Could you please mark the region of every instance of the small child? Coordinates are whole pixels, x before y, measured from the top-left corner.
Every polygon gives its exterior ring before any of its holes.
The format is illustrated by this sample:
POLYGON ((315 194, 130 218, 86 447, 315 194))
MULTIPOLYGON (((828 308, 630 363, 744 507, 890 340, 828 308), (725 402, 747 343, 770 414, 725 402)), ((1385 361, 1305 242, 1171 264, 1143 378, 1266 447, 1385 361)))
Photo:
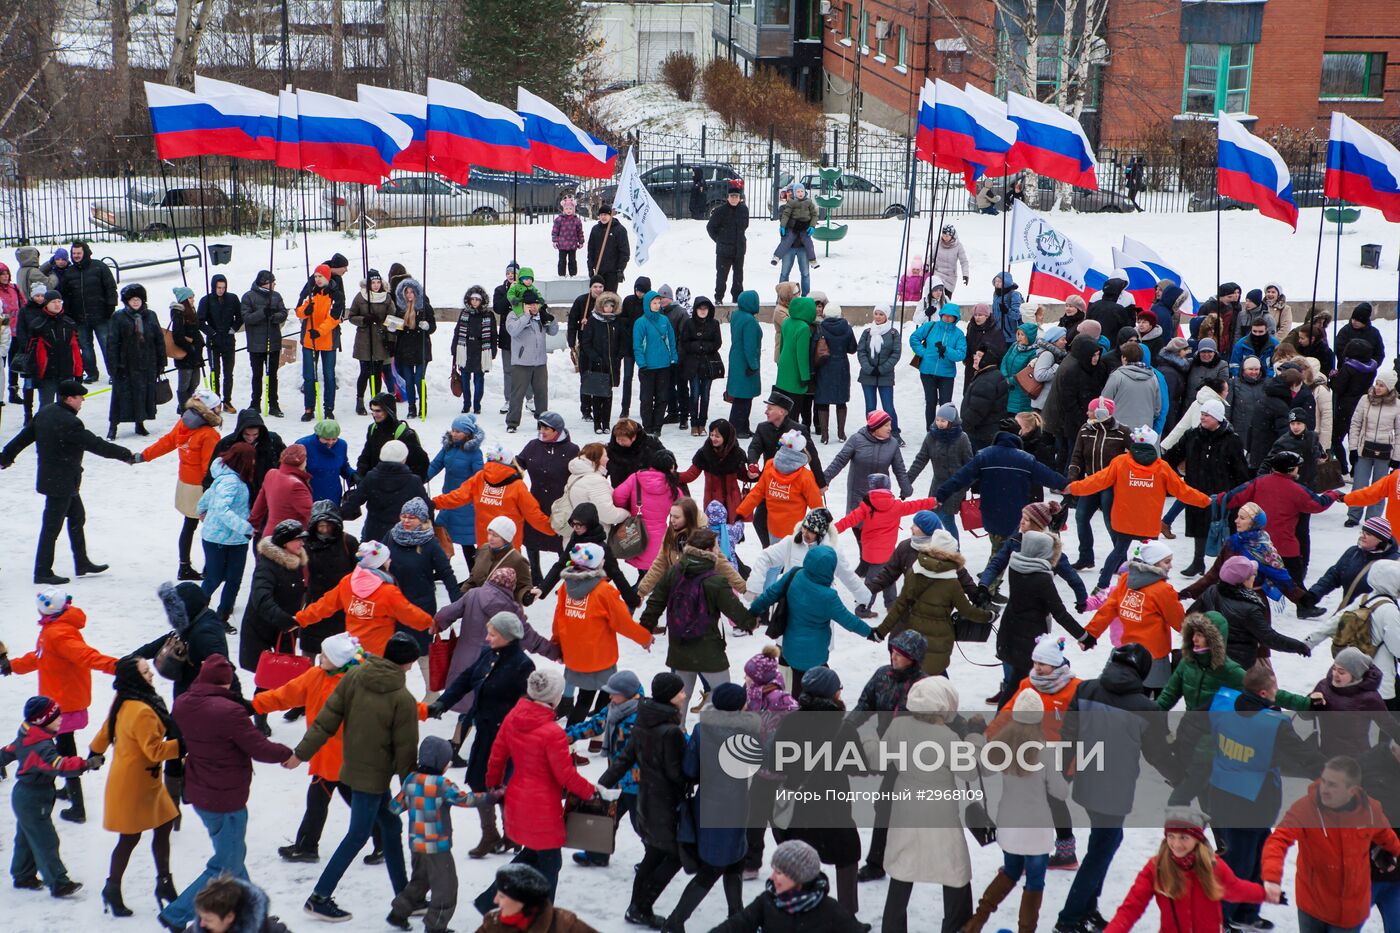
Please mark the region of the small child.
POLYGON ((1207 843, 1205 834, 1206 816, 1197 809, 1186 807, 1167 807, 1165 815, 1165 836, 1157 854, 1144 865, 1103 933, 1128 933, 1142 916, 1150 899, 1156 900, 1161 916, 1161 929, 1190 930, 1216 930, 1222 928, 1222 900, 1238 903, 1261 903, 1267 898, 1261 884, 1239 879, 1207 843))
POLYGON ((581 218, 576 213, 576 199, 571 195, 561 199, 561 212, 554 220, 551 233, 552 244, 558 252, 557 272, 559 276, 575 277, 578 273, 577 252, 584 244, 584 230, 581 218))
POLYGON ((765 465, 761 474, 741 503, 735 514, 738 520, 750 521, 758 504, 766 504, 769 536, 773 541, 790 535, 810 510, 823 505, 823 497, 812 470, 808 468, 807 437, 795 427, 780 438, 778 450, 772 459, 765 465))
POLYGON ((741 576, 747 578, 749 569, 744 565, 737 552, 737 545, 744 541, 745 524, 741 521, 728 522, 726 509, 724 503, 717 500, 711 500, 705 509, 708 527, 716 536, 717 545, 722 555, 737 569, 741 576))
MULTIPOLYGON (((939 503, 932 497, 904 500, 899 499, 891 492, 889 477, 883 473, 868 476, 868 492, 859 505, 836 523, 837 532, 843 532, 858 525, 861 529, 860 544, 861 560, 856 573, 863 575, 877 571, 891 558, 897 543, 902 518, 922 510, 933 510, 939 503)), ((893 605, 896 595, 896 587, 892 584, 884 590, 884 603, 887 609, 893 605)))
MULTIPOLYGON (((932 466, 932 481, 929 495, 946 482, 963 466, 974 457, 971 442, 963 428, 958 408, 949 402, 937 407, 935 419, 910 467, 908 476, 911 485, 927 464, 932 466)), ((967 491, 960 491, 940 503, 935 511, 943 527, 958 541, 959 537, 956 519, 967 491)))
POLYGON ((817 221, 818 213, 815 203, 811 201, 804 183, 795 181, 786 189, 788 193, 780 210, 780 228, 781 239, 771 259, 771 265, 778 265, 783 255, 801 242, 811 268, 818 268, 814 244, 810 231, 817 221))
POLYGON ((59 840, 52 821, 52 811, 56 798, 55 777, 74 776, 100 767, 105 759, 95 754, 86 759, 60 753, 54 740, 61 723, 62 711, 58 703, 46 696, 40 695, 30 698, 24 705, 24 720, 13 743, 0 748, 0 774, 10 762, 20 762, 11 801, 17 824, 11 870, 13 886, 21 890, 37 890, 47 884, 53 897, 64 898, 74 895, 83 885, 70 879, 59 853, 59 840))
POLYGON ((453 755, 450 743, 439 736, 429 736, 420 743, 417 770, 409 775, 399 792, 390 803, 390 810, 396 814, 409 811, 412 856, 412 875, 407 886, 395 897, 386 922, 401 930, 410 929, 409 917, 430 892, 432 898, 423 922, 426 933, 444 933, 456 907, 458 886, 455 863, 451 853, 452 830, 449 807, 494 807, 497 797, 491 793, 480 794, 464 791, 443 774, 453 755))
POLYGON ((899 287, 901 301, 913 303, 918 302, 923 296, 923 285, 929 275, 929 265, 916 263, 910 266, 908 272, 900 278, 899 287))
MULTIPOLYGON (((565 734, 570 743, 585 739, 594 739, 600 743, 598 750, 606 753, 609 764, 621 759, 636 724, 637 710, 644 693, 640 680, 634 672, 620 669, 611 675, 601 690, 608 698, 608 704, 585 720, 567 727, 565 734)), ((620 780, 618 787, 622 795, 619 799, 615 818, 619 823, 623 813, 630 813, 636 822, 639 769, 635 764, 620 780)), ((580 851, 573 854, 575 864, 585 867, 606 867, 611 857, 604 853, 580 851)))
POLYGON ((195 897, 196 919, 185 929, 185 933, 290 933, 279 918, 268 914, 269 901, 265 891, 250 882, 224 874, 211 880, 195 897))

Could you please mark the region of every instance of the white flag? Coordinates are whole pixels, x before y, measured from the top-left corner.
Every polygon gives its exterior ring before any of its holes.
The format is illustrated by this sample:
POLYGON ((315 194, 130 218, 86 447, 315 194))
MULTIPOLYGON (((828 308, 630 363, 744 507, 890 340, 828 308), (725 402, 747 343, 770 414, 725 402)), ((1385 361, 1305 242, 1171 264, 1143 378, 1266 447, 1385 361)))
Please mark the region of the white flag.
POLYGON ((1079 289, 1098 285, 1099 271, 1095 267, 1095 259, 1092 253, 1055 229, 1040 215, 1020 202, 1014 202, 1009 234, 1008 262, 1033 262, 1036 269, 1071 283, 1079 289))
POLYGON ((635 239, 635 254, 639 264, 646 264, 651 244, 669 229, 669 222, 642 182, 634 158, 633 151, 629 148, 616 190, 613 207, 617 213, 631 221, 635 239))

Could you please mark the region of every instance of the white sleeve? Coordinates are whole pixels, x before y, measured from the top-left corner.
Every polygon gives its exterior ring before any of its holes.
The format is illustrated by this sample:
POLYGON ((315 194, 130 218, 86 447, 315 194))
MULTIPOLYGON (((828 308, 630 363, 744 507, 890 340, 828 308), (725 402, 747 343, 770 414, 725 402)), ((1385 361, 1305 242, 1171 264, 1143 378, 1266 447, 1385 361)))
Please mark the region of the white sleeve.
POLYGON ((872 606, 875 597, 868 588, 862 578, 857 574, 844 554, 838 551, 837 558, 836 576, 856 600, 858 605, 872 606))
POLYGON ((1160 444, 1163 451, 1172 449, 1180 440, 1186 431, 1193 427, 1198 426, 1200 408, 1198 400, 1194 400, 1172 430, 1160 444))
POLYGON ((747 580, 747 594, 751 602, 759 596, 766 587, 765 582, 770 570, 776 567, 783 567, 791 540, 790 536, 785 536, 783 539, 762 550, 750 570, 747 580))

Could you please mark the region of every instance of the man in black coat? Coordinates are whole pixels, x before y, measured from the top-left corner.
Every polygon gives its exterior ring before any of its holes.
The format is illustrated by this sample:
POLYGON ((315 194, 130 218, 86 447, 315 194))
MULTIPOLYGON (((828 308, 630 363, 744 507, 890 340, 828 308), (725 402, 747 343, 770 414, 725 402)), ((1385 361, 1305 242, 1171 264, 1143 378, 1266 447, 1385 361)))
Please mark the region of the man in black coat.
MULTIPOLYGON (((254 407, 239 411, 233 432, 223 437, 216 443, 211 460, 219 458, 229 447, 240 441, 248 443, 255 449, 255 466, 249 486, 250 503, 256 500, 265 475, 278 467, 285 444, 278 434, 268 430, 259 412, 254 407)), ((206 473, 206 489, 210 478, 206 473)))
POLYGON ((726 280, 732 270, 731 300, 737 302, 739 294, 743 291, 743 267, 746 249, 746 232, 749 222, 749 209, 742 200, 743 182, 737 179, 730 181, 725 203, 716 207, 709 218, 706 229, 709 236, 715 244, 716 262, 716 282, 715 301, 722 302, 725 289, 726 280))
POLYGON ((590 277, 589 290, 579 295, 574 299, 567 316, 566 342, 571 351, 576 349, 579 333, 591 312, 596 308, 598 300, 605 290, 603 278, 595 275, 590 277))
POLYGON ((1042 414, 1044 430, 1055 438, 1057 451, 1056 468, 1063 473, 1079 430, 1087 420, 1089 403, 1100 394, 1106 382, 1100 365, 1101 348, 1096 339, 1087 335, 1077 335, 1072 342, 1067 356, 1056 371, 1042 414))
POLYGON ((113 273, 107 265, 93 258, 90 247, 85 241, 75 240, 70 247, 71 262, 60 274, 59 290, 64 300, 65 313, 77 324, 84 366, 84 382, 93 384, 99 377, 94 348, 94 337, 101 350, 105 365, 107 359, 108 325, 118 303, 118 291, 113 273))
POLYGON ((611 205, 603 204, 598 211, 598 221, 590 231, 587 246, 588 273, 603 277, 606 291, 617 291, 619 281, 631 257, 628 235, 622 224, 614 219, 611 205))
POLYGON ((391 440, 382 445, 381 458, 373 468, 362 474, 356 485, 350 489, 342 499, 341 514, 344 519, 351 520, 359 517, 362 505, 367 507, 367 515, 361 531, 361 541, 385 541, 385 537, 399 520, 402 506, 414 498, 421 498, 431 506, 432 496, 427 491, 422 478, 414 473, 403 461, 409 449, 401 442, 391 440))
POLYGON ((210 368, 216 383, 222 381, 223 412, 232 414, 237 410, 231 401, 234 363, 236 352, 235 333, 243 327, 240 297, 229 291, 226 277, 222 274, 215 274, 210 281, 211 292, 200 301, 197 310, 198 326, 207 338, 210 368))
POLYGON ((369 409, 373 421, 367 429, 365 445, 357 459, 356 468, 357 475, 362 479, 380 462, 382 447, 391 440, 399 440, 408 448, 408 455, 405 461, 409 470, 425 482, 430 461, 415 431, 405 422, 398 419, 396 413, 396 399, 392 393, 384 392, 371 399, 369 409))
POLYGON ((1334 351, 1338 361, 1345 358, 1345 348, 1354 340, 1363 341, 1371 347, 1370 359, 1380 362, 1384 366, 1385 356, 1384 341, 1379 331, 1371 322, 1373 308, 1369 302, 1359 302, 1353 310, 1346 326, 1337 328, 1334 351))
MULTIPOLYGON (((1104 284, 1101 298, 1088 306, 1086 318, 1100 322, 1102 333, 1113 341, 1123 328, 1135 328, 1137 310, 1133 307, 1120 305, 1119 300, 1128 283, 1126 279, 1114 276, 1108 279, 1104 284)), ((1121 346, 1121 340, 1114 343, 1114 350, 1121 346)))
POLYGON ((85 512, 80 495, 83 453, 88 452, 130 464, 139 461, 132 451, 104 440, 87 430, 79 416, 86 390, 76 379, 68 379, 59 384, 57 401, 43 407, 0 452, 0 469, 9 468, 18 454, 31 444, 36 444, 39 461, 35 489, 45 497, 45 508, 35 560, 33 581, 37 584, 64 585, 70 580, 55 575, 52 568, 57 537, 66 521, 76 572, 79 576, 104 572, 109 566, 92 562, 88 556, 84 532, 85 512))

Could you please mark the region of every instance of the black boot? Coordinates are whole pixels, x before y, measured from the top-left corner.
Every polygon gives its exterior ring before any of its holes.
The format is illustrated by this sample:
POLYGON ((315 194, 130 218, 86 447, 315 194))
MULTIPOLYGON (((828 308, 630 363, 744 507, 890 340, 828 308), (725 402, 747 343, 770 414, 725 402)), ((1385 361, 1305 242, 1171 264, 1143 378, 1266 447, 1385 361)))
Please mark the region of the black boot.
POLYGON ((1206 538, 1196 536, 1193 540, 1193 558, 1190 564, 1181 572, 1186 576, 1199 576, 1206 571, 1204 566, 1206 538))
POLYGON ((255 714, 253 718, 255 726, 264 736, 270 738, 272 733, 268 723, 266 714, 255 714))
POLYGON ((178 581, 190 581, 199 582, 203 580, 202 573, 194 569, 191 563, 186 562, 179 565, 177 576, 178 581))
POLYGON ((844 442, 847 438, 846 431, 847 405, 836 405, 837 419, 837 432, 838 440, 844 442))
POLYGON ((816 416, 817 428, 822 444, 829 443, 828 421, 829 421, 829 406, 821 406, 816 416))
POLYGON ((66 821, 79 824, 86 823, 85 805, 80 778, 71 778, 66 780, 67 799, 70 805, 59 813, 60 818, 66 821))
POLYGON ((104 913, 110 912, 114 917, 129 917, 134 913, 123 903, 120 882, 109 878, 102 889, 101 896, 104 907, 104 913))
POLYGON ((161 910, 164 910, 167 905, 177 899, 179 895, 171 874, 167 873, 158 874, 155 895, 161 910))

